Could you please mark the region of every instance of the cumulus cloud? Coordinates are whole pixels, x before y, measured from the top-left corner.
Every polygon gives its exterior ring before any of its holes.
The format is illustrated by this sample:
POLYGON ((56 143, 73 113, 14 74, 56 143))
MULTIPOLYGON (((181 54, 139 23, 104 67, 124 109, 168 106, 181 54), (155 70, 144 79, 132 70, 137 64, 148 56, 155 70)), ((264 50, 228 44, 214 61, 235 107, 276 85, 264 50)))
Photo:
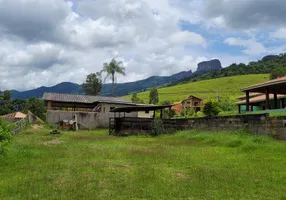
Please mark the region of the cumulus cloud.
POLYGON ((153 75, 169 75, 184 70, 195 69, 198 55, 189 56, 184 46, 199 48, 206 46, 207 40, 198 33, 191 31, 182 31, 178 24, 180 19, 186 19, 191 20, 192 16, 183 11, 179 13, 181 2, 170 2, 166 0, 161 0, 156 3, 150 1, 124 0, 100 0, 96 1, 90 0, 77 1, 74 7, 72 2, 63 0, 30 0, 26 1, 8 0, 0 0, 0 40, 2 45, 0 49, 0 89, 17 89, 21 90, 34 88, 43 85, 49 86, 64 81, 70 81, 78 83, 82 83, 88 73, 100 71, 102 67, 102 63, 110 61, 113 57, 124 60, 127 71, 127 77, 118 77, 118 82, 138 80, 153 75))
POLYGON ((245 53, 249 55, 258 55, 266 52, 266 49, 263 44, 262 44, 258 42, 253 39, 247 39, 235 38, 232 37, 225 39, 224 42, 225 43, 232 46, 238 46, 246 48, 242 51, 245 53))
MULTIPOLYGON (((283 24, 284 7, 285 2, 276 0, 271 1, 261 0, 259 4, 252 0, 233 1, 227 0, 210 1, 196 0, 95 0, 20 0, 0 0, 0 89, 15 89, 22 90, 35 88, 43 85, 50 86, 65 81, 81 83, 85 80, 87 74, 101 70, 103 63, 115 58, 123 61, 127 71, 127 77, 119 76, 118 82, 133 81, 155 75, 170 75, 185 70, 196 70, 197 63, 221 55, 223 63, 235 62, 235 55, 227 57, 227 52, 221 52, 209 50, 215 44, 219 45, 226 43, 231 47, 235 46, 242 47, 242 51, 249 56, 239 56, 239 61, 253 58, 258 55, 285 50, 285 45, 281 44, 280 46, 266 45, 256 38, 255 34, 249 39, 240 39, 246 37, 240 35, 241 30, 283 24), (227 35, 229 29, 240 30, 234 35, 227 35), (219 28, 225 28, 226 32, 219 32, 219 28), (187 26, 182 26, 182 22, 186 22, 187 26), (211 32, 205 28, 212 28, 211 32)), ((282 39, 285 30, 277 28, 275 32, 268 34, 270 38, 282 39)))
POLYGON ((286 28, 284 27, 282 27, 280 28, 275 31, 270 33, 270 37, 273 39, 286 39, 286 28))
POLYGON ((237 1, 233 0, 208 0, 206 6, 204 10, 204 16, 208 19, 219 19, 224 22, 225 26, 236 29, 249 29, 262 27, 266 27, 280 25, 285 25, 286 9, 286 1, 282 0, 259 0, 261 1, 253 0, 241 0, 237 1))

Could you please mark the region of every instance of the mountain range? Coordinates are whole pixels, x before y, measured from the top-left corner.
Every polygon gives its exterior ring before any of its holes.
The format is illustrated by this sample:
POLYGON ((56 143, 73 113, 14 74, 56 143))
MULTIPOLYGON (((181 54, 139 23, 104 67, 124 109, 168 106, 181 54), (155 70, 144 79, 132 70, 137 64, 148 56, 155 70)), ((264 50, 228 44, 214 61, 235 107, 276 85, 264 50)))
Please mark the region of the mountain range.
MULTIPOLYGON (((198 75, 208 73, 214 71, 221 70, 222 68, 220 61, 217 59, 212 60, 199 63, 197 69, 193 74, 192 70, 187 71, 183 71, 179 73, 169 76, 152 76, 146 79, 133 82, 122 83, 116 84, 115 93, 116 96, 123 96, 132 93, 145 91, 153 87, 159 87, 173 82, 177 82, 184 79, 194 77, 198 75)), ((83 88, 79 84, 68 82, 63 82, 51 87, 47 87, 43 86, 38 88, 26 91, 21 92, 16 90, 11 90, 13 99, 27 99, 33 96, 39 98, 41 98, 45 92, 65 93, 72 94, 84 94, 83 88)), ((111 96, 111 90, 112 84, 103 84, 101 92, 101 96, 111 96)))

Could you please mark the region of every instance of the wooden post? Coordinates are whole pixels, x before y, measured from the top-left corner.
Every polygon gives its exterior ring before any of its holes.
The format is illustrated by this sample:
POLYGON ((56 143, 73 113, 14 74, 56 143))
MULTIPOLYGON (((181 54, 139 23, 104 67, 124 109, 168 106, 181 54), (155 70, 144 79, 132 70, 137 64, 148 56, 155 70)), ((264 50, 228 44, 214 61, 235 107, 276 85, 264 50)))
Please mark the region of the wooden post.
POLYGON ((247 91, 246 94, 246 110, 247 112, 250 111, 249 108, 250 103, 249 102, 250 97, 249 96, 249 91, 247 91))
POLYGON ((281 99, 282 103, 282 108, 285 108, 285 99, 283 99, 285 98, 281 99))
POLYGON ((274 109, 278 109, 278 97, 277 93, 274 93, 274 109))
POLYGON ((160 112, 160 119, 164 118, 163 117, 163 109, 161 109, 160 112))
POLYGON ((241 105, 238 105, 238 112, 240 115, 241 111, 241 105))
POLYGON ((49 101, 47 103, 47 110, 51 110, 52 108, 52 103, 53 102, 49 101))
POLYGON ((75 126, 77 132, 78 130, 78 120, 76 112, 74 117, 75 121, 75 126))
POLYGON ((270 109, 270 105, 269 94, 269 88, 267 88, 266 91, 266 110, 270 109))
POLYGON ((153 117, 154 120, 156 116, 156 110, 152 111, 154 112, 153 117))

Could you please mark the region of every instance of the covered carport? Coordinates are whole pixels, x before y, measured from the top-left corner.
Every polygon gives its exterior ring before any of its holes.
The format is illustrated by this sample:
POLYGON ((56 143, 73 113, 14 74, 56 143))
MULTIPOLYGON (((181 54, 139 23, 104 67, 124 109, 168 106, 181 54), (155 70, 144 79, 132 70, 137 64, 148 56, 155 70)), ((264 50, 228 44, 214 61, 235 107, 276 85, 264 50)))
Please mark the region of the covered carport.
POLYGON ((162 120, 163 116, 163 110, 166 109, 171 109, 172 105, 164 105, 160 106, 154 105, 139 105, 135 106, 131 106, 115 108, 110 111, 114 113, 114 118, 110 118, 109 121, 109 134, 117 134, 121 132, 122 130, 131 129, 137 129, 141 131, 144 130, 148 130, 150 125, 150 124, 156 116, 156 111, 160 110, 160 117, 162 120), (154 111, 153 119, 151 118, 125 117, 126 113, 137 112, 151 112, 149 111, 154 111))
MULTIPOLYGON (((246 111, 250 111, 250 93, 256 92, 259 93, 264 93, 265 95, 265 108, 266 110, 273 109, 278 109, 278 94, 286 94, 286 76, 279 78, 262 83, 250 86, 241 90, 241 91, 246 93, 246 111), (274 103, 274 107, 272 108, 270 105, 270 94, 273 94, 274 103)), ((282 105, 283 109, 285 106, 285 105, 282 105)), ((282 101, 283 103, 284 104, 284 101, 282 101)))

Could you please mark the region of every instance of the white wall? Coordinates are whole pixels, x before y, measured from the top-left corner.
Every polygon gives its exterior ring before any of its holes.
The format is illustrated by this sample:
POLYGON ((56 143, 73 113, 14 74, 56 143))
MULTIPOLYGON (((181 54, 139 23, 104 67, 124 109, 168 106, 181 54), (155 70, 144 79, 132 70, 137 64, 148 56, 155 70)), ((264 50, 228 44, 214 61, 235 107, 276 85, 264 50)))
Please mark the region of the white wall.
MULTIPOLYGON (((108 128, 109 124, 109 118, 110 118, 114 117, 114 113, 109 112, 111 107, 115 107, 115 108, 119 107, 123 107, 126 105, 114 104, 102 104, 102 108, 100 113, 98 112, 90 112, 70 111, 55 111, 51 110, 47 111, 46 117, 46 121, 49 123, 54 124, 58 124, 60 121, 65 120, 70 120, 74 119, 74 116, 77 115, 77 119, 79 123, 79 124, 83 124, 89 128, 89 129, 102 128, 108 128)), ((126 118, 127 117, 137 117, 138 113, 136 112, 132 112, 134 113, 125 113, 126 118)), ((121 117, 123 117, 123 113, 121 113, 121 117)), ((119 114, 117 112, 117 118, 119 114)))
POLYGON ((149 111, 149 113, 144 112, 146 111, 141 111, 139 112, 138 113, 138 117, 141 118, 153 118, 154 114, 155 111, 149 111))

